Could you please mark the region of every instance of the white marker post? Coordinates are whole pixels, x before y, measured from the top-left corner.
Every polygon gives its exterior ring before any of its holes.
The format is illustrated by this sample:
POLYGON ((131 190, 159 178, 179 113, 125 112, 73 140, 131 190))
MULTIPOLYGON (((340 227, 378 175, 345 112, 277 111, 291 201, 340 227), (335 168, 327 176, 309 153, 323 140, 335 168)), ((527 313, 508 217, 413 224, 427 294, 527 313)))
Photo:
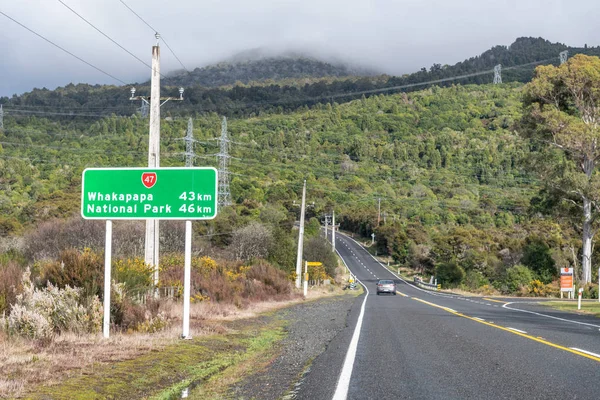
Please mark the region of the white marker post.
POLYGON ((578 310, 582 309, 581 308, 581 303, 583 288, 579 288, 578 293, 578 310))
POLYGON ((308 262, 306 260, 305 262, 305 268, 304 285, 303 287, 304 291, 304 297, 308 296, 307 295, 308 283, 308 269, 307 271, 308 266, 308 262))
POLYGON ((185 240, 184 270, 184 282, 183 321, 183 326, 182 339, 191 339, 189 331, 190 309, 191 274, 191 261, 192 227, 192 221, 186 221, 185 240))
POLYGON ((110 328, 110 306, 111 284, 111 263, 112 241, 112 220, 106 220, 105 247, 105 264, 104 287, 104 299, 103 338, 109 338, 110 328))

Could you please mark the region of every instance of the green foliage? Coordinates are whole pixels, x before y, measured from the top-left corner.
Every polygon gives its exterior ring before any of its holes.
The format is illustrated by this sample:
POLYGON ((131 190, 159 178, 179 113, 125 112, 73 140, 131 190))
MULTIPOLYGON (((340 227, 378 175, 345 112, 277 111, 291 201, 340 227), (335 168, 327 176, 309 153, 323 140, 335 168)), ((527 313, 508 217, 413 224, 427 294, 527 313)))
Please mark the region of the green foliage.
POLYGON ((465 275, 465 270, 455 261, 454 260, 450 261, 441 263, 436 266, 436 276, 439 282, 446 287, 450 286, 451 287, 456 286, 463 282, 465 275))
POLYGON ((304 232, 307 238, 308 237, 312 237, 317 236, 320 232, 321 225, 318 219, 314 217, 313 217, 307 222, 309 223, 305 223, 305 228, 304 232))
POLYGON ((511 267, 506 270, 506 274, 504 282, 508 290, 513 293, 516 293, 527 287, 533 279, 533 275, 530 269, 525 266, 521 265, 516 265, 511 267))
POLYGON ((528 242, 524 249, 523 257, 521 259, 521 263, 526 266, 534 272, 542 283, 546 284, 549 283, 558 276, 558 271, 555 265, 555 263, 550 253, 550 247, 539 238, 536 238, 528 242))
POLYGON ((63 251, 60 256, 58 261, 51 261, 44 263, 41 267, 41 281, 44 286, 49 283, 62 289, 67 286, 81 288, 85 297, 96 295, 101 295, 101 291, 103 286, 104 266, 104 256, 87 249, 82 252, 72 249, 63 251))
POLYGON ((322 262, 325 268, 325 273, 330 277, 335 278, 335 271, 337 267, 337 258, 333 252, 330 244, 322 238, 317 237, 313 237, 304 244, 303 250, 303 259, 307 261, 316 262, 322 262))
POLYGON ((375 231, 376 235, 376 242, 378 254, 384 255, 385 254, 392 256, 395 262, 403 264, 407 262, 409 250, 408 251, 409 243, 408 238, 403 227, 399 224, 390 224, 378 227, 375 231))
POLYGON ((124 288, 127 292, 132 293, 147 292, 153 285, 153 274, 154 270, 152 266, 147 265, 143 259, 137 258, 127 259, 114 260, 112 268, 112 274, 113 280, 124 285, 124 288))

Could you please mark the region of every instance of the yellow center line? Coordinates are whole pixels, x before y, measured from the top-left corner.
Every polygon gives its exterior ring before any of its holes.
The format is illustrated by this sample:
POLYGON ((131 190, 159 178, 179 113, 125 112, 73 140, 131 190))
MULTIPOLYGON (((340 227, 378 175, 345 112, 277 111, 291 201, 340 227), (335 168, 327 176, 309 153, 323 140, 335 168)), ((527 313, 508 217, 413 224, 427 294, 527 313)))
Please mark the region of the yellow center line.
POLYGON ((409 296, 401 292, 397 291, 395 292, 398 294, 399 294, 404 297, 409 297, 409 296))
POLYGON ((528 334, 522 333, 485 321, 474 318, 455 311, 451 309, 413 297, 413 299, 428 305, 438 308, 455 315, 464 318, 495 328, 541 343, 546 345, 552 347, 577 355, 599 362, 600 362, 600 357, 593 356, 586 353, 562 346, 537 337, 532 336, 528 334))
POLYGON ((503 301, 487 298, 483 298, 483 300, 494 302, 506 304, 509 302, 503 301))

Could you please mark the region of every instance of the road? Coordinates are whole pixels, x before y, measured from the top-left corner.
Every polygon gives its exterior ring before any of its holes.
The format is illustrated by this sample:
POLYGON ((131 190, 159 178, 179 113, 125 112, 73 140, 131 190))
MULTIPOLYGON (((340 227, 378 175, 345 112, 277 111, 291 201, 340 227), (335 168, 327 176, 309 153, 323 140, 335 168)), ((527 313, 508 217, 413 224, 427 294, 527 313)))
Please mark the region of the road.
POLYGON ((505 399, 600 399, 600 319, 545 309, 535 304, 506 299, 457 296, 425 291, 403 281, 378 262, 353 239, 338 233, 335 238, 338 254, 369 292, 357 300, 348 318, 348 327, 331 342, 326 351, 315 360, 297 392, 299 399, 505 399), (375 295, 377 279, 395 279, 398 295, 375 295))

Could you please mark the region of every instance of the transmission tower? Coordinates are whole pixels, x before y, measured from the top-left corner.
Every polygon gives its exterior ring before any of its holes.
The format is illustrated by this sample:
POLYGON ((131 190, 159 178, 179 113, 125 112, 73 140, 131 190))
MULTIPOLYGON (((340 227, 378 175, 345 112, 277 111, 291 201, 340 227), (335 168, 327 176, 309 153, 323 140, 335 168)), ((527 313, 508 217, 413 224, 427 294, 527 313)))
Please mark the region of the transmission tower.
POLYGON ((142 118, 144 118, 148 117, 149 113, 149 105, 147 101, 148 100, 142 99, 142 103, 140 109, 140 114, 142 118))
POLYGON ((4 115, 3 108, 1 107, 3 107, 0 103, 0 129, 4 130, 3 119, 4 115))
POLYGON ((566 50, 559 53, 560 64, 562 65, 563 64, 567 61, 568 57, 568 50, 566 50))
POLYGON ((502 83, 501 72, 501 65, 499 64, 494 67, 494 76, 493 83, 496 84, 500 84, 502 83))
POLYGON ((193 148, 194 139, 193 138, 193 119, 189 117, 186 136, 185 138, 186 148, 185 154, 186 158, 186 167, 193 167, 193 160, 195 156, 193 148))
POLYGON ((219 140, 220 144, 220 151, 217 155, 219 160, 218 179, 218 206, 221 207, 231 205, 231 196, 229 184, 229 173, 228 169, 230 156, 229 153, 229 145, 230 141, 228 137, 226 117, 223 117, 222 122, 221 136, 219 140))

